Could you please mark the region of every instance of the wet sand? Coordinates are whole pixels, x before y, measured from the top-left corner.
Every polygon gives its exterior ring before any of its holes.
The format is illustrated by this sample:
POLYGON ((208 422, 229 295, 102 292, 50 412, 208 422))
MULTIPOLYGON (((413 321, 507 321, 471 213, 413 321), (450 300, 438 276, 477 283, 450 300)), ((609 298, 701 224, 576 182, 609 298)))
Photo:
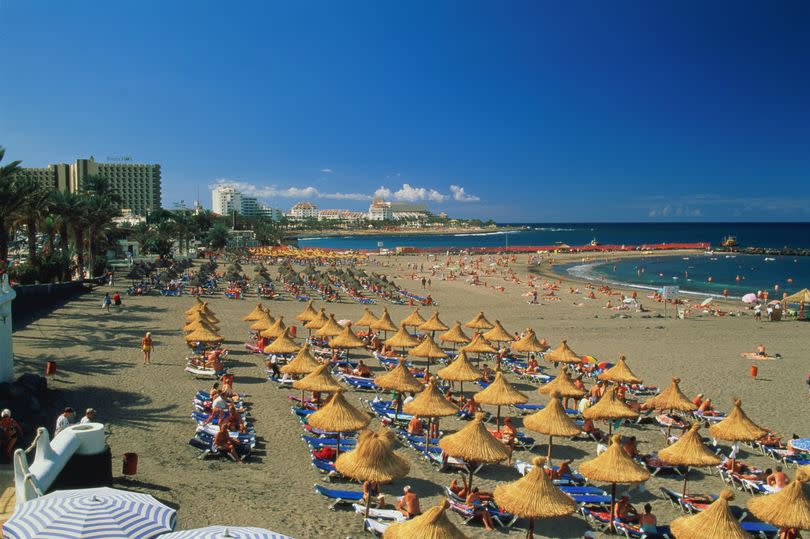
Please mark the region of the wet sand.
MULTIPOLYGON (((227 461, 197 460, 198 451, 186 444, 196 428, 189 415, 195 390, 210 386, 210 381, 196 380, 182 370, 188 350, 182 337, 183 312, 194 303, 193 297, 123 297, 124 307, 108 314, 100 309, 102 295, 115 289, 106 286, 70 302, 14 333, 17 375, 28 371, 43 372, 46 360, 55 359, 59 370, 48 382, 62 404, 81 410, 93 406, 109 429, 117 486, 151 494, 178 509, 178 530, 214 524, 258 525, 296 537, 362 537, 362 517, 347 511, 330 512, 328 503, 313 491, 313 483, 328 484, 311 465, 298 422, 289 410, 287 392, 266 381, 262 357, 244 352, 243 344, 249 334, 242 318, 255 306, 256 300, 229 300, 221 296, 207 298, 220 321, 236 390, 248 394, 252 422, 261 441, 249 464, 243 466, 227 461), (151 330, 156 346, 151 367, 141 365, 140 336, 151 330), (138 474, 130 479, 121 476, 121 457, 126 451, 140 454, 138 474)), ((466 322, 482 309, 491 321, 499 319, 510 333, 530 326, 554 346, 564 337, 578 354, 589 354, 603 361, 614 361, 620 353, 626 356, 630 367, 649 384, 665 387, 674 375, 683 378, 681 386, 690 398, 701 391, 721 409, 729 411, 733 397, 743 397, 743 407, 752 419, 785 435, 810 436, 810 404, 805 383, 810 336, 804 323, 755 323, 752 316, 728 317, 700 316, 684 320, 660 318, 664 307, 649 300, 642 300, 649 313, 624 312, 626 319, 603 307, 606 297, 588 301, 583 294, 569 294, 568 287, 584 286, 563 276, 559 301, 529 305, 526 296, 527 257, 522 254, 512 266, 524 284, 514 284, 495 276, 486 277, 487 287, 432 277, 431 294, 445 323, 466 322), (759 362, 759 379, 748 377, 749 364, 739 353, 753 350, 760 341, 783 358, 777 362, 759 362)), ((397 451, 411 462, 411 474, 405 479, 383 487, 390 504, 407 484, 421 496, 423 509, 438 501, 451 478, 418 459, 415 451, 400 447, 397 451)), ((648 480, 645 492, 633 491, 630 499, 639 508, 649 501, 662 524, 679 515, 660 495, 659 487, 680 488, 681 479, 664 477, 648 480)), ((589 528, 579 516, 538 523, 537 532, 543 537, 578 538, 589 528)), ((408 278, 407 262, 430 264, 425 256, 389 258, 391 267, 372 269, 394 275, 402 286, 421 294, 421 283, 408 278)), ((554 459, 575 458, 574 465, 595 454, 595 442, 555 441, 554 459)), ((620 433, 638 436, 640 452, 663 448, 663 436, 656 425, 621 427, 620 433)), ((500 482, 518 479, 518 473, 504 464, 484 467, 477 483, 488 490, 500 482)), ((718 493, 724 486, 719 476, 693 471, 690 480, 690 492, 718 493)), ((306 304, 288 300, 263 302, 290 323, 306 304)), ((486 534, 479 525, 461 527, 473 537, 522 536, 526 525, 520 522, 509 532, 502 530, 486 534)), ((364 307, 354 302, 327 305, 337 318, 358 319, 364 307)), ((506 376, 535 403, 546 402, 534 386, 506 376)), ((761 468, 774 467, 774 461, 742 451, 742 459, 761 468)), ((387 305, 395 322, 410 313, 412 307, 387 305)), ((545 444, 539 443, 532 452, 515 452, 516 460, 545 454, 545 444)), ((442 429, 452 432, 466 424, 453 419, 443 419, 442 429)), ((348 391, 349 399, 355 403, 370 394, 348 391)), ((748 496, 738 492, 735 503, 743 506, 748 496)), ((339 488, 359 489, 359 485, 337 483, 339 488)), ((421 308, 426 319, 434 308, 421 308)), ((384 303, 372 307, 378 315, 384 303)), ((450 517, 461 526, 459 516, 450 517)))

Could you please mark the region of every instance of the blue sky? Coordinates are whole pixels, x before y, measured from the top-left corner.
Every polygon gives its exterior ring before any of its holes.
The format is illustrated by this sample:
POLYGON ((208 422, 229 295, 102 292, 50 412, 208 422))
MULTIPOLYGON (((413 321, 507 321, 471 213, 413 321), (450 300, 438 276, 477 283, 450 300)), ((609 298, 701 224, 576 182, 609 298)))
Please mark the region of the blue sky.
POLYGON ((0 3, 0 50, 3 60, 0 88, 0 141, 9 157, 32 167, 93 155, 98 159, 123 155, 163 165, 164 206, 199 196, 210 207, 209 186, 219 181, 233 182, 284 209, 307 195, 320 207, 364 208, 375 193, 405 200, 426 200, 430 207, 456 216, 491 218, 501 221, 810 220, 810 2, 599 1, 561 2, 216 2, 200 1, 56 2, 8 0, 0 3))

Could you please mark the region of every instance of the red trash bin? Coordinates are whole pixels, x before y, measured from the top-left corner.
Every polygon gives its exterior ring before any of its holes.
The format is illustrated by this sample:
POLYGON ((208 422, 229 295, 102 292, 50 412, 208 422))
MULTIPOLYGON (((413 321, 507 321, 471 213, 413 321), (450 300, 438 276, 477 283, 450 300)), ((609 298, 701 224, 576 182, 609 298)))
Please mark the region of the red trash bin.
POLYGON ((295 337, 297 334, 297 326, 291 326, 290 329, 290 333, 292 337, 295 337))
POLYGON ((123 466, 122 473, 125 475, 134 475, 137 473, 138 459, 138 454, 134 453, 125 453, 123 459, 123 466))
POLYGON ((758 374, 758 368, 756 365, 752 365, 749 370, 750 375, 752 378, 756 378, 758 374))
POLYGON ((51 360, 47 361, 44 375, 48 376, 53 375, 56 371, 56 362, 51 360))

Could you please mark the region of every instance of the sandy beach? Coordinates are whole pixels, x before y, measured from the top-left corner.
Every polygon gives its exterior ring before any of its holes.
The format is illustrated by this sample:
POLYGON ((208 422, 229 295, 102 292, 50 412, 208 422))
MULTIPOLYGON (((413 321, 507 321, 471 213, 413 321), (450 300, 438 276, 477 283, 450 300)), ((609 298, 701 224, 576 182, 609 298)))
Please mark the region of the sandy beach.
MULTIPOLYGON (((123 307, 108 314, 100 308, 103 293, 127 288, 123 281, 116 287, 103 287, 72 301, 14 333, 17 376, 25 372, 43 373, 46 360, 55 359, 59 370, 48 382, 60 403, 81 410, 96 407, 99 420, 109 427, 117 487, 148 493, 178 509, 178 530, 216 524, 258 525, 298 538, 362 536, 362 517, 348 511, 330 511, 328 502, 313 491, 313 484, 327 484, 311 464, 298 420, 291 414, 286 391, 265 380, 264 359, 243 350, 249 332, 242 318, 256 305, 256 299, 230 300, 221 295, 206 298, 219 319, 236 388, 251 404, 251 419, 261 440, 249 464, 243 466, 227 461, 197 460, 198 452, 187 444, 196 427, 189 414, 195 390, 211 386, 209 381, 196 380, 182 370, 188 353, 181 330, 184 313, 194 302, 193 297, 123 297, 123 307), (151 330, 156 346, 151 367, 141 365, 140 337, 151 330), (136 452, 140 458, 138 474, 131 478, 120 476, 123 453, 136 452)), ((510 333, 530 327, 554 346, 563 338, 579 354, 613 362, 621 353, 644 383, 664 388, 676 375, 689 398, 702 391, 719 409, 729 411, 734 397, 742 397, 744 409, 753 420, 784 435, 810 436, 810 404, 805 383, 810 336, 804 323, 755 321, 751 315, 717 317, 695 314, 687 320, 676 320, 671 306, 665 319, 663 305, 643 298, 647 313, 605 310, 605 295, 589 301, 583 293, 569 294, 570 287, 584 291, 583 283, 552 274, 547 267, 533 268, 541 280, 561 279, 558 301, 527 303, 528 257, 521 255, 510 265, 522 282, 518 285, 497 274, 480 279, 488 285, 473 286, 461 278, 451 282, 432 275, 429 292, 440 307, 420 309, 425 319, 437 309, 444 323, 466 322, 482 309, 491 321, 498 319, 510 333), (739 353, 754 350, 759 342, 783 357, 778 361, 760 362, 758 379, 748 377, 749 363, 739 353)), ((398 446, 397 451, 412 463, 408 478, 383 487, 389 503, 409 484, 420 495, 423 509, 437 502, 453 475, 438 472, 409 449, 398 446)), ((680 479, 655 477, 629 495, 638 509, 650 501, 660 524, 682 515, 660 496, 659 487, 680 488, 680 479)), ((433 265, 425 256, 386 258, 371 269, 392 275, 402 287, 422 294, 421 281, 410 279, 409 263, 433 265)), ((574 516, 537 524, 537 531, 542 537, 579 538, 588 528, 582 517, 574 516)), ((620 434, 638 436, 641 453, 663 448, 664 437, 656 425, 622 426, 620 434)), ((595 455, 595 442, 555 440, 555 459, 575 458, 573 466, 595 455)), ((514 469, 501 464, 483 467, 478 484, 487 490, 520 477, 514 469)), ((689 491, 718 494, 724 485, 716 473, 692 471, 689 491)), ((472 537, 524 536, 525 523, 487 534, 480 525, 463 526, 457 514, 450 518, 472 537)), ((290 324, 305 304, 287 299, 263 304, 290 324)), ((325 305, 337 319, 359 319, 364 306, 354 302, 325 305)), ((547 401, 534 387, 508 373, 507 377, 536 404, 547 401)), ((372 308, 377 315, 386 306, 395 322, 412 312, 412 307, 379 303, 372 308)), ((772 460, 743 450, 742 459, 763 469, 775 466, 772 460)), ((515 459, 527 460, 545 453, 546 445, 540 442, 532 452, 516 452, 515 459)), ((442 428, 449 433, 467 424, 453 418, 442 420, 442 428)), ((370 394, 347 390, 347 397, 355 404, 370 394)), ((725 303, 724 310, 743 311, 742 303, 725 303)), ((581 255, 555 255, 557 261, 583 259, 581 255)), ((737 492, 735 505, 744 505, 749 495, 737 492)), ((376 372, 381 369, 373 357, 369 363, 376 372)), ((357 491, 360 486, 337 484, 357 491)), ((252 267, 245 265, 246 274, 253 275, 252 267)), ((417 272, 417 279, 430 274, 417 272)))

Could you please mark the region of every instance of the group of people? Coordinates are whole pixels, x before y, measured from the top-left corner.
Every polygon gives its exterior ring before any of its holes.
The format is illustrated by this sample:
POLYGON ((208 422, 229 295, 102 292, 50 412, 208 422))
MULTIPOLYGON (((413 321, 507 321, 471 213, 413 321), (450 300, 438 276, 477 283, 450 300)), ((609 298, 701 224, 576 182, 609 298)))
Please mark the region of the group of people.
MULTIPOLYGON (((54 437, 67 428, 70 427, 76 415, 75 410, 71 407, 66 407, 56 420, 54 432, 54 437)), ((97 413, 95 409, 91 408, 87 408, 83 417, 79 420, 79 424, 86 424, 94 421, 97 413)))

